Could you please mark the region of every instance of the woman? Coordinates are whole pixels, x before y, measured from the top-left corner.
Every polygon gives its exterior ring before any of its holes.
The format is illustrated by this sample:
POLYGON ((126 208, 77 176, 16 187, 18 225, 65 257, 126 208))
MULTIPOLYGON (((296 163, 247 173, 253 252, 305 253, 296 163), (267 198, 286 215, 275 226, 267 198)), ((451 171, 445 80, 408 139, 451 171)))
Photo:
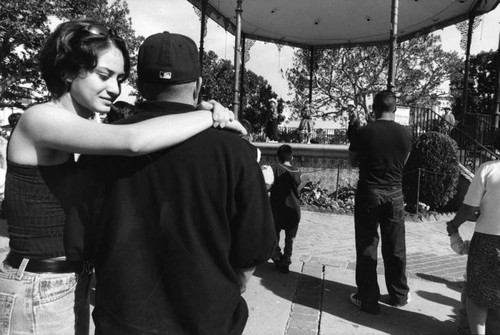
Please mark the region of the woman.
MULTIPOLYGON (((48 38, 40 54, 41 74, 54 98, 49 102, 33 106, 25 111, 11 136, 7 154, 6 205, 10 244, 10 251, 5 260, 0 263, 0 308, 10 319, 3 320, 1 333, 17 334, 21 333, 52 334, 87 334, 89 325, 88 297, 89 275, 81 262, 68 259, 64 247, 63 230, 65 219, 65 209, 71 198, 73 177, 76 166, 73 153, 100 154, 139 155, 174 145, 211 126, 212 114, 208 111, 199 111, 184 115, 165 116, 130 125, 113 125, 101 124, 88 120, 95 112, 106 113, 120 93, 122 82, 129 76, 130 60, 124 41, 111 29, 93 20, 76 20, 61 24, 48 38)), ((217 123, 225 124, 231 113, 218 106, 217 123)))
POLYGON ((301 142, 304 143, 310 143, 312 132, 314 127, 314 123, 312 119, 312 113, 311 106, 309 102, 307 102, 301 111, 301 115, 302 119, 299 125, 298 131, 299 130, 301 134, 301 142))
MULTIPOLYGON (((500 208, 499 204, 500 194, 500 161, 496 160, 484 163, 479 167, 465 197, 462 205, 456 215, 447 225, 447 230, 450 235, 457 232, 460 225, 466 221, 475 217, 479 210, 474 234, 470 243, 467 267, 467 280, 465 288, 467 314, 472 334, 485 334, 485 326, 488 309, 495 310, 500 310, 500 220, 500 208)), ((494 143, 495 151, 500 152, 500 132, 496 133, 494 143)))

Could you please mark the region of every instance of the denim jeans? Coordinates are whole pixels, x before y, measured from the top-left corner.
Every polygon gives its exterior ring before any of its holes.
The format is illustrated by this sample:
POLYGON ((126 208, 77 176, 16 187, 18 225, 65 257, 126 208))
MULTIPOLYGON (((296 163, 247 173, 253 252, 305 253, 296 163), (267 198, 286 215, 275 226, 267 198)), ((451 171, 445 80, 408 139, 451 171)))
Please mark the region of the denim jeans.
POLYGON ((380 229, 382 241, 382 254, 384 262, 386 287, 392 300, 399 303, 405 302, 409 291, 406 274, 406 255, 403 194, 401 187, 387 188, 375 188, 358 185, 355 200, 355 229, 356 251, 356 283, 358 287, 358 295, 363 304, 372 306, 379 303, 380 292, 377 280, 377 251, 379 240, 378 227, 380 224, 380 229))
POLYGON ((23 270, 24 260, 19 269, 12 268, 4 263, 5 253, 0 260, 0 334, 7 335, 29 334, 48 335, 88 334, 90 317, 89 310, 89 298, 90 275, 80 275, 73 273, 56 274, 52 273, 32 273, 23 270))

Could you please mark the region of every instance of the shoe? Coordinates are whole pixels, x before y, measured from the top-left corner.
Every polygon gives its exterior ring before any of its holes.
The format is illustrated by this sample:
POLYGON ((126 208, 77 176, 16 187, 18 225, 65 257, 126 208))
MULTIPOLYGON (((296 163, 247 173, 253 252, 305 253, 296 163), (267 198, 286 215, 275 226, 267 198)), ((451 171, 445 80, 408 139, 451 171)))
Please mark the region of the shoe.
POLYGON ((349 298, 352 304, 359 308, 362 311, 372 314, 379 314, 380 312, 380 307, 378 303, 372 306, 368 306, 365 304, 363 304, 359 297, 357 293, 352 293, 349 298))
POLYGON ((361 308, 362 303, 361 302, 357 293, 352 293, 349 298, 352 304, 353 304, 359 308, 361 308))
POLYGON ((409 291, 408 293, 405 301, 401 303, 396 301, 396 300, 391 298, 391 300, 389 302, 390 305, 396 307, 403 307, 407 305, 407 304, 411 302, 411 295, 409 291))
POLYGON ((278 264, 277 267, 279 271, 285 274, 289 273, 289 265, 287 264, 280 263, 282 264, 278 264))
POLYGON ((272 258, 271 258, 274 264, 277 266, 281 263, 280 262, 282 256, 281 252, 277 252, 279 253, 274 254, 272 258))

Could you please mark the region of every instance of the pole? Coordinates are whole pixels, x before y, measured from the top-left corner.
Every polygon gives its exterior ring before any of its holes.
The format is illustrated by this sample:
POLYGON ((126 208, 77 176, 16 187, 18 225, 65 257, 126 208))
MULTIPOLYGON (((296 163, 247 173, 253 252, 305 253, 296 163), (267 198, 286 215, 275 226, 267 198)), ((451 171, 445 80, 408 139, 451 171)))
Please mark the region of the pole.
POLYGON ((309 93, 308 100, 309 98, 309 103, 312 104, 312 93, 313 83, 314 65, 314 61, 315 49, 312 45, 312 47, 310 47, 310 55, 309 70, 310 74, 309 81, 309 93))
POLYGON ((235 48, 234 65, 235 69, 234 78, 234 87, 233 110, 236 119, 238 119, 238 116, 240 108, 240 98, 239 100, 240 92, 240 75, 241 53, 241 29, 242 11, 243 13, 242 4, 242 0, 237 0, 236 15, 236 25, 235 44, 235 48))
POLYGON ((392 0, 391 20, 390 43, 389 68, 388 80, 387 85, 387 89, 391 91, 395 88, 396 62, 397 50, 397 37, 399 4, 399 0, 392 0))
POLYGON ((241 42, 241 64, 240 85, 240 117, 243 117, 243 106, 244 106, 243 102, 245 93, 244 90, 244 83, 245 63, 246 43, 246 38, 242 33, 241 42))
POLYGON ((340 169, 341 166, 342 165, 338 164, 337 171, 336 185, 335 200, 338 200, 339 185, 340 169))
POLYGON ((203 74, 204 64, 204 42, 206 27, 206 15, 208 4, 208 0, 202 0, 201 7, 201 25, 200 40, 199 55, 199 59, 201 66, 202 72, 203 74))
POLYGON ((464 84, 463 95, 462 102, 463 100, 462 111, 462 119, 464 119, 467 111, 468 99, 469 78, 470 72, 470 56, 471 40, 476 10, 475 11, 475 7, 469 14, 469 23, 467 36, 466 53, 465 61, 464 84))
POLYGON ((418 168, 417 185, 416 203, 416 214, 420 213, 419 212, 419 200, 420 182, 421 170, 422 169, 418 168))
POLYGON ((497 50, 496 61, 496 85, 493 114, 495 115, 495 128, 499 128, 500 110, 500 32, 499 35, 499 45, 497 50))

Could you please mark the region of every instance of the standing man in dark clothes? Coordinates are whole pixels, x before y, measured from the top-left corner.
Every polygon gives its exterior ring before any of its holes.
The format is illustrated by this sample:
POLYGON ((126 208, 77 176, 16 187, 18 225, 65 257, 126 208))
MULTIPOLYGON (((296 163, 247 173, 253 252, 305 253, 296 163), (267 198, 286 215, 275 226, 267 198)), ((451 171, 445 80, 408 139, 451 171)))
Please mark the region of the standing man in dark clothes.
POLYGON ((283 254, 277 244, 276 250, 272 258, 274 263, 281 272, 288 273, 293 249, 293 243, 297 233, 301 216, 300 199, 298 188, 301 182, 301 174, 300 170, 291 164, 293 157, 293 151, 290 145, 285 144, 279 147, 277 151, 278 162, 272 165, 274 180, 270 190, 270 200, 278 243, 281 230, 285 230, 285 236, 283 254))
MULTIPOLYGON (((83 157, 82 165, 95 179, 81 177, 87 186, 88 202, 83 202, 79 213, 93 223, 88 229, 87 255, 94 256, 97 280, 95 309, 93 315, 97 334, 242 334, 248 315, 248 308, 241 294, 256 265, 267 261, 272 256, 276 243, 272 215, 261 170, 249 145, 237 134, 211 128, 174 147, 148 155, 133 157, 83 157)), ((141 46, 138 58, 138 89, 147 101, 136 105, 136 114, 120 122, 131 123, 163 115, 191 112, 198 100, 201 83, 201 71, 196 44, 186 36, 165 32, 149 36, 141 46)))
POLYGON ((349 148, 351 165, 359 168, 359 180, 355 198, 355 234, 357 261, 356 266, 356 283, 359 291, 350 295, 351 302, 365 312, 376 314, 380 312, 379 300, 380 296, 376 270, 377 264, 377 251, 379 239, 378 229, 379 223, 382 239, 382 253, 384 262, 386 286, 390 297, 389 304, 398 307, 406 305, 410 300, 409 288, 407 284, 406 269, 406 251, 405 240, 404 207, 402 188, 402 176, 404 166, 410 154, 412 142, 411 135, 407 129, 395 122, 396 99, 394 93, 390 91, 382 91, 375 95, 373 106, 376 120, 359 129, 353 138, 349 148))

